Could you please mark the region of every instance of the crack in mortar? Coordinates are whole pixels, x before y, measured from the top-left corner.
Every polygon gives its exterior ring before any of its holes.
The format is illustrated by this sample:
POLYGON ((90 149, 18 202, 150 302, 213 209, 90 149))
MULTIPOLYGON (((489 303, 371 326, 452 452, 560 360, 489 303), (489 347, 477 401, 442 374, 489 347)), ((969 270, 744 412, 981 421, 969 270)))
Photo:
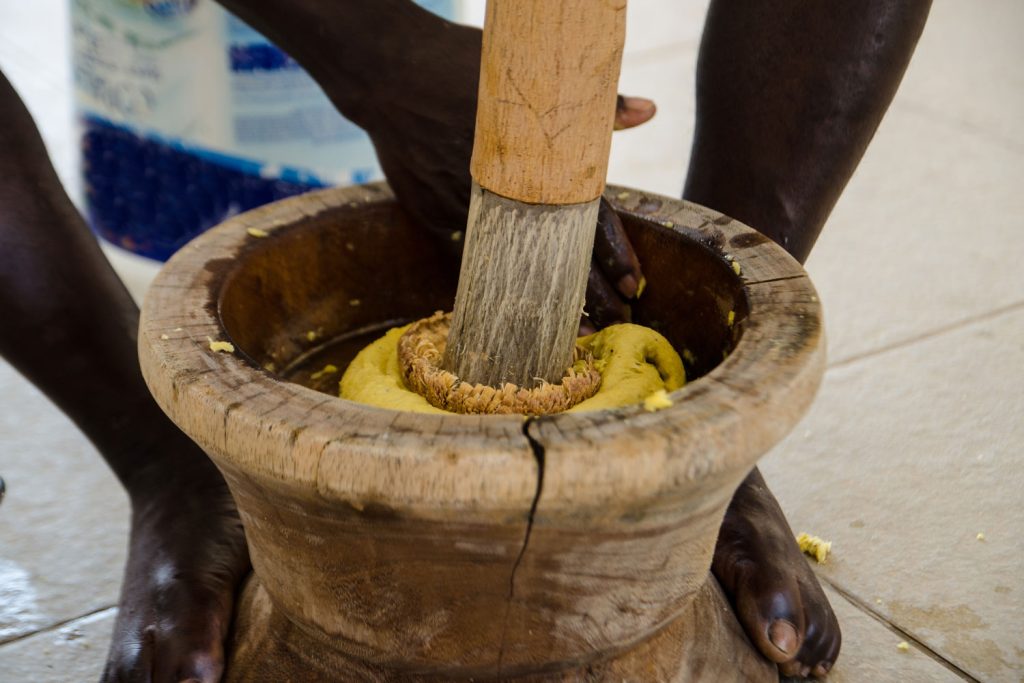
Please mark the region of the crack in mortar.
POLYGON ((540 498, 542 493, 545 468, 545 450, 542 444, 531 436, 529 427, 540 419, 530 416, 525 419, 522 428, 522 432, 529 444, 537 464, 538 472, 536 490, 528 513, 526 529, 521 547, 510 572, 508 597, 506 603, 502 634, 497 663, 497 675, 501 676, 506 644, 508 624, 512 603, 515 597, 515 580, 518 569, 523 559, 529 543, 540 498))

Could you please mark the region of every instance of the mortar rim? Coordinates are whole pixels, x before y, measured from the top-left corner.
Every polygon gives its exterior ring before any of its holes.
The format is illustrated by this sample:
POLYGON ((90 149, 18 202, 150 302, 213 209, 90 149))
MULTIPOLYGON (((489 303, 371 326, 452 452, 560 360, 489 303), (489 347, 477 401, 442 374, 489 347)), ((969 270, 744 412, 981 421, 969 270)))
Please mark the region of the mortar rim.
MULTIPOLYGON (((227 333, 217 312, 217 276, 206 267, 211 261, 236 258, 251 238, 246 230, 256 227, 272 235, 276 229, 329 210, 394 199, 384 182, 364 186, 328 189, 277 202, 234 217, 193 240, 168 262, 147 294, 140 323, 139 349, 145 380, 164 411, 222 465, 324 498, 364 505, 367 500, 379 500, 429 516, 434 508, 519 510, 536 492, 538 465, 519 416, 414 415, 348 402, 274 377, 239 356, 211 352, 205 338, 224 339, 227 333), (381 491, 379 476, 352 474, 353 468, 387 473, 388 491, 381 491), (445 438, 460 439, 455 460, 445 438), (424 477, 442 484, 424 491, 424 477), (267 393, 280 399, 276 406, 266 404, 267 393), (170 338, 173 325, 187 333, 170 338), (238 449, 239 438, 252 450, 238 449)), ((732 252, 750 304, 748 328, 729 357, 709 373, 672 394, 675 406, 649 414, 640 405, 586 414, 566 414, 538 419, 529 424, 530 435, 551 456, 544 495, 548 503, 585 508, 601 507, 618 498, 647 501, 663 498, 698 478, 741 475, 800 418, 815 393, 825 366, 820 304, 805 271, 787 253, 752 229, 713 211, 685 201, 611 185, 605 193, 617 209, 693 238, 696 234, 719 244, 744 242, 732 252), (762 386, 739 386, 729 374, 755 366, 763 370, 762 386), (800 310, 800 339, 779 317, 800 310), (588 474, 582 482, 559 466, 588 474), (621 476, 638 471, 650 472, 650 477, 621 476), (753 327, 773 335, 750 336, 753 327), (593 447, 596 435, 601 436, 601 449, 593 447), (764 364, 774 359, 786 362, 769 367, 764 364), (674 430, 658 429, 675 422, 674 430)))

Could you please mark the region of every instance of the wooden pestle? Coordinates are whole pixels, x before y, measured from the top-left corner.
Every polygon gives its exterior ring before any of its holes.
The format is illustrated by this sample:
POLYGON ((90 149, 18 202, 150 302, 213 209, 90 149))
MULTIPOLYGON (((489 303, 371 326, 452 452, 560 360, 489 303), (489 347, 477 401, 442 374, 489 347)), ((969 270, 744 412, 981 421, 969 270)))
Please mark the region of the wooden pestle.
POLYGON ((626 0, 488 0, 484 29, 477 117, 471 171, 474 180, 456 300, 443 366, 467 382, 499 386, 507 382, 530 388, 541 380, 558 383, 572 362, 574 343, 583 307, 600 197, 605 183, 625 29, 626 0))

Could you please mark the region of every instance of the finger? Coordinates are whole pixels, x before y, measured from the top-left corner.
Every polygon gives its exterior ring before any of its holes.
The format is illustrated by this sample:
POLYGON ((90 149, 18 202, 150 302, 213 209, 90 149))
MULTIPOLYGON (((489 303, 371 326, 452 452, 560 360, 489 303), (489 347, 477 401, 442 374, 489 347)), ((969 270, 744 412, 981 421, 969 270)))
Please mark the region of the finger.
POLYGON ((625 97, 619 94, 616 105, 616 115, 614 125, 614 130, 621 130, 631 128, 643 124, 652 118, 656 112, 656 104, 651 100, 646 98, 632 97, 625 97))
POLYGON ((578 336, 582 337, 594 334, 597 330, 591 322, 588 316, 581 316, 581 318, 579 327, 578 336))
POLYGON ((612 324, 631 321, 631 311, 628 305, 608 282, 597 265, 595 260, 592 264, 588 280, 587 293, 585 310, 590 323, 594 328, 599 329, 612 324))
POLYGON ((626 234, 620 218, 608 202, 603 197, 600 203, 594 249, 595 257, 600 269, 608 281, 614 283, 617 290, 626 299, 634 298, 640 292, 643 278, 638 259, 626 234))

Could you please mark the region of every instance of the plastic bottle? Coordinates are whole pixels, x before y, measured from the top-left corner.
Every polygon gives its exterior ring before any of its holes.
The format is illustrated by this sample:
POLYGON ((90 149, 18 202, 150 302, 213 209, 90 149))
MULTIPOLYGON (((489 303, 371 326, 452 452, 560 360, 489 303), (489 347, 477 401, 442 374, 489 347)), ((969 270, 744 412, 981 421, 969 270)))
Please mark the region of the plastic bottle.
MULTIPOLYGON (((329 185, 358 183, 383 178, 371 144, 363 131, 337 113, 325 95, 298 64, 269 41, 210 0, 71 0, 72 53, 77 113, 82 129, 82 172, 88 218, 94 230, 107 241, 141 255, 163 261, 194 236, 233 215, 268 202, 329 185)), ((457 18, 456 0, 434 0, 419 3, 449 19, 457 18)))

